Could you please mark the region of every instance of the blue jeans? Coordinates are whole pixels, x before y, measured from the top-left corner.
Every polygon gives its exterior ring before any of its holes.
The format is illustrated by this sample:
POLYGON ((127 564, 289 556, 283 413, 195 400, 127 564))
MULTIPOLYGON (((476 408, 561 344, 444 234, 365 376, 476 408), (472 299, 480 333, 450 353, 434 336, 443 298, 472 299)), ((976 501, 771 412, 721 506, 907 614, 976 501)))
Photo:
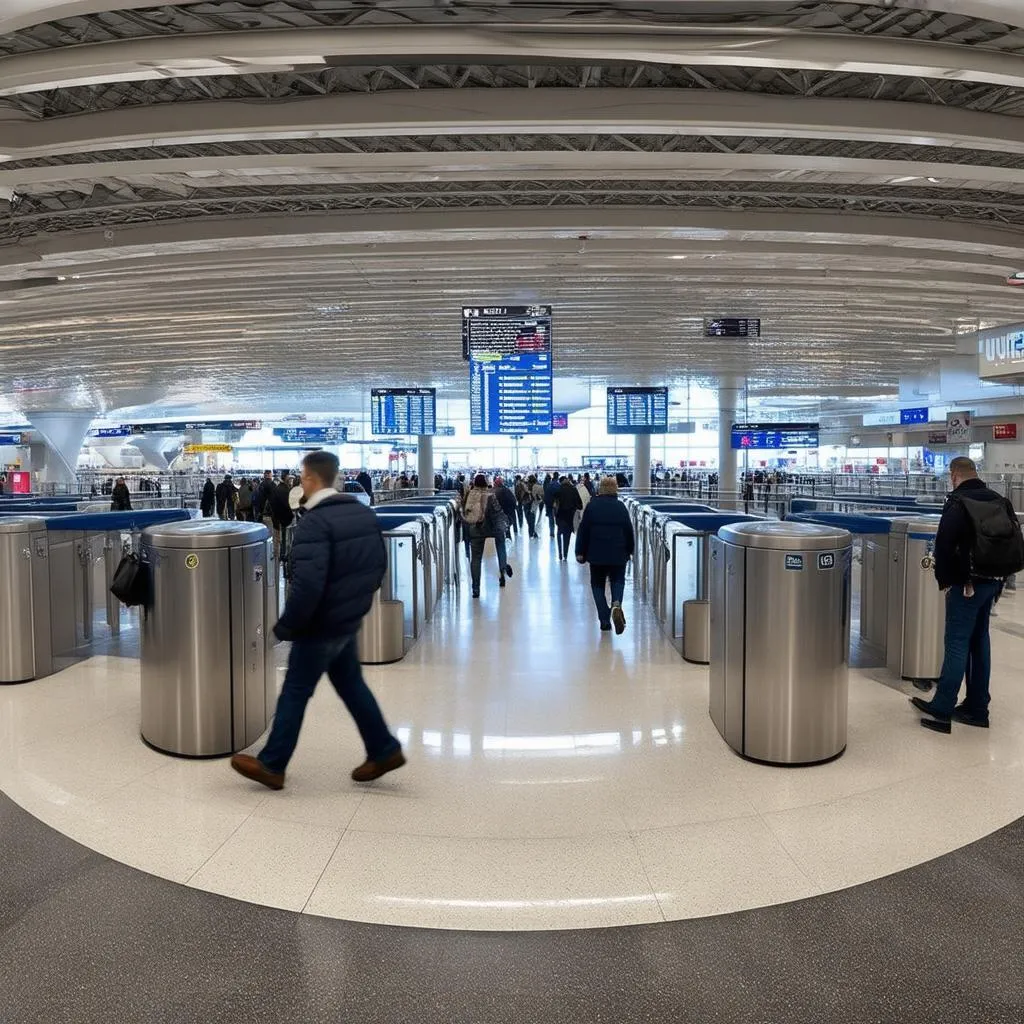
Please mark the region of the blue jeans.
POLYGON ((989 620, 992 607, 1001 590, 1002 584, 996 581, 980 581, 974 584, 974 594, 970 599, 964 596, 962 586, 953 586, 946 592, 945 649, 942 670, 931 705, 938 714, 948 715, 954 710, 962 681, 967 678, 966 706, 971 714, 981 717, 987 716, 990 697, 989 689, 991 666, 991 653, 989 631, 989 620))
POLYGON ((278 701, 271 731, 266 744, 257 759, 270 771, 284 773, 296 747, 307 705, 325 671, 356 724, 366 749, 367 759, 380 762, 400 749, 400 743, 389 731, 377 702, 364 680, 358 656, 355 634, 328 641, 294 641, 291 647, 286 677, 278 701))
POLYGON ((611 609, 607 599, 606 586, 610 582, 612 603, 621 603, 623 598, 626 575, 626 565, 597 565, 591 564, 591 586, 601 626, 610 626, 611 609))

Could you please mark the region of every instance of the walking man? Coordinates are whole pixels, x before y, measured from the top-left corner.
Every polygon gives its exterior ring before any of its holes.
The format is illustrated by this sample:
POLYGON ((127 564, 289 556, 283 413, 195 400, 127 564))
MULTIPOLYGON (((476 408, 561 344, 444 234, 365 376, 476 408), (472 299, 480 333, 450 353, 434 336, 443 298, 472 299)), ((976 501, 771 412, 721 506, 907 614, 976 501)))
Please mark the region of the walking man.
POLYGON ((589 501, 583 513, 577 536, 575 549, 577 562, 590 562, 592 591, 602 632, 609 632, 614 627, 617 634, 621 634, 627 625, 622 607, 627 563, 634 552, 635 538, 628 510, 618 499, 618 486, 614 477, 606 476, 601 480, 597 496, 589 501), (609 606, 606 589, 610 584, 612 602, 609 606))
POLYGON ((910 702, 929 717, 920 719, 922 726, 941 733, 951 733, 951 721, 983 728, 989 728, 989 690, 991 663, 989 620, 993 604, 1000 595, 1006 577, 1024 568, 1024 537, 1011 502, 982 483, 972 460, 959 456, 949 464, 953 492, 946 501, 935 541, 935 574, 939 587, 946 593, 945 648, 941 675, 931 702, 914 696, 910 702), (961 705, 955 703, 966 674, 966 698, 961 705))
POLYGON ((340 461, 331 453, 316 450, 303 459, 300 481, 306 501, 305 512, 295 529, 291 553, 291 585, 284 611, 273 630, 279 639, 292 641, 287 672, 269 737, 259 755, 236 754, 231 760, 232 767, 241 774, 276 791, 284 787, 286 767, 295 750, 307 704, 325 672, 356 723, 366 750, 366 761, 352 772, 352 780, 367 783, 406 764, 399 741, 391 734, 375 698, 364 681, 356 647, 356 634, 386 571, 387 553, 376 515, 352 495, 337 492, 334 487, 340 461))

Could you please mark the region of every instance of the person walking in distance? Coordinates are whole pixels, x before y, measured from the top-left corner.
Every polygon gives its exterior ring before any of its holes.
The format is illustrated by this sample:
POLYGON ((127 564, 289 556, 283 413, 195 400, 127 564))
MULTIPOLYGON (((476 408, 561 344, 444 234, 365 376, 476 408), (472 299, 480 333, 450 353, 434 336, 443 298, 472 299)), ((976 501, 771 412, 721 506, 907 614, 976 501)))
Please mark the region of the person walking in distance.
POLYGON ((517 503, 514 493, 504 482, 503 478, 499 476, 494 479, 494 496, 511 527, 512 532, 518 537, 517 503))
POLYGON ((527 481, 527 487, 529 494, 525 507, 525 514, 530 538, 539 539, 537 528, 538 517, 542 514, 544 505, 544 495, 543 488, 539 482, 536 475, 531 474, 527 481))
POLYGON ((597 495, 589 502, 583 513, 577 536, 575 549, 577 561, 590 564, 592 589, 601 631, 611 631, 613 624, 617 634, 621 635, 627 625, 622 607, 627 565, 635 550, 635 536, 627 508, 618 499, 618 487, 614 477, 607 476, 601 480, 597 495), (609 605, 606 590, 610 584, 611 604, 609 605))
POLYGON ((1007 577, 1024 569, 1024 538, 1012 503, 979 480, 974 461, 960 456, 952 461, 949 470, 953 489, 944 506, 935 542, 934 569, 938 585, 946 594, 944 658, 940 678, 931 701, 914 696, 910 702, 927 716, 920 725, 938 732, 950 733, 952 721, 987 729, 989 722, 991 656, 989 630, 990 613, 1007 577), (962 704, 955 703, 966 675, 966 698, 962 704))
POLYGON ((131 511, 132 509, 129 490, 123 477, 118 477, 111 495, 111 511, 131 511))
POLYGON ((560 489, 560 484, 558 476, 554 474, 546 474, 543 486, 545 511, 547 515, 551 539, 555 538, 556 532, 555 507, 560 489))
POLYGON ((223 480, 216 488, 216 505, 219 518, 224 519, 235 519, 235 511, 236 491, 230 474, 226 474, 223 480))
POLYGON ((277 791, 284 787, 287 767, 296 747, 306 708, 324 672, 354 719, 366 750, 366 760, 350 774, 355 782, 369 782, 407 763, 400 744, 390 731, 373 694, 364 681, 357 651, 357 632, 385 575, 388 560, 385 545, 376 514, 353 496, 335 491, 339 460, 329 452, 315 451, 304 457, 300 479, 306 501, 304 513, 295 530, 291 555, 290 588, 284 610, 273 631, 279 639, 292 641, 286 676, 267 743, 257 756, 235 754, 230 765, 242 775, 277 791))
POLYGON ((499 586, 505 587, 506 577, 512 577, 513 572, 507 561, 506 546, 507 520, 484 475, 479 473, 474 479, 472 487, 468 490, 462 512, 464 534, 470 540, 472 594, 473 598, 480 598, 480 588, 482 559, 487 538, 494 538, 499 570, 499 586))
POLYGON ((216 503, 216 488, 209 476, 207 476, 201 493, 200 502, 201 515, 205 518, 213 517, 216 503))
POLYGON ((568 558, 571 540, 575 527, 577 512, 582 510, 582 503, 577 488, 571 481, 569 477, 562 477, 556 501, 556 512, 555 516, 558 532, 558 552, 560 561, 566 561, 568 558))

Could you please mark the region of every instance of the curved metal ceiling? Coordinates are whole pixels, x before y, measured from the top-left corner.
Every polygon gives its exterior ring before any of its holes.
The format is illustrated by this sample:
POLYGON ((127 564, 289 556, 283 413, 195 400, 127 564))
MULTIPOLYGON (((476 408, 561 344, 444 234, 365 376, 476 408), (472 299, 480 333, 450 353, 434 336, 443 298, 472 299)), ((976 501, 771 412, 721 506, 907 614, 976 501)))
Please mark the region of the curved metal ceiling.
POLYGON ((746 375, 755 389, 806 394, 892 389, 899 378, 954 352, 958 334, 1021 317, 1021 295, 1005 285, 1006 274, 1024 267, 1024 19, 992 2, 878 4, 805 0, 591 4, 297 1, 60 6, 60 20, 27 23, 46 0, 8 0, 0 20, 0 71, 0 324, 0 386, 23 404, 123 406, 144 395, 180 406, 257 403, 268 387, 308 409, 350 406, 373 383, 434 384, 452 398, 466 393, 456 316, 462 301, 541 300, 557 304, 557 372, 594 381, 682 382, 726 372, 746 375), (730 347, 702 338, 703 315, 762 316, 763 339, 730 347))

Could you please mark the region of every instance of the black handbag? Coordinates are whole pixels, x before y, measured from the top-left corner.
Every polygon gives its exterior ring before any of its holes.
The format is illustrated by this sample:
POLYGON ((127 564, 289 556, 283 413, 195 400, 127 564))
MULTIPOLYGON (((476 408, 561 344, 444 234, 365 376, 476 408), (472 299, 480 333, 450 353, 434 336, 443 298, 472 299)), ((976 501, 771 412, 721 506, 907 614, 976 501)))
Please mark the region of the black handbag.
POLYGON ((149 566, 135 553, 128 553, 123 556, 113 576, 110 591, 121 603, 129 607, 149 604, 150 580, 149 566))

